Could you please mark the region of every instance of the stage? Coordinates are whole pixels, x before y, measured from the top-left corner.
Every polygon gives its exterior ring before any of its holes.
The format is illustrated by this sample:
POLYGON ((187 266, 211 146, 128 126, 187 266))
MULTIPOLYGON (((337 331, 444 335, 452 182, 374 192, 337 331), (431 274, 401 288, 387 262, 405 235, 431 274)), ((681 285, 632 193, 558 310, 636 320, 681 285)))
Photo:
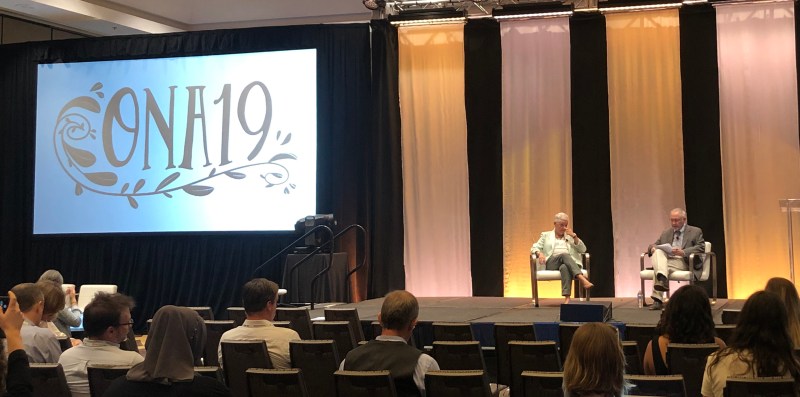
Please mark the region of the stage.
MULTIPOLYGON (((471 324, 476 338, 483 346, 494 346, 493 327, 494 323, 533 323, 539 340, 558 340, 558 324, 560 320, 560 306, 562 302, 561 298, 540 299, 540 307, 534 307, 530 298, 474 297, 418 297, 420 308, 416 337, 419 344, 430 345, 432 341, 432 322, 465 322, 471 324)), ((624 336, 625 324, 635 324, 656 325, 662 311, 652 311, 647 308, 638 308, 636 298, 592 298, 590 302, 611 302, 612 316, 610 322, 617 326, 624 336)), ((383 299, 379 298, 351 304, 316 304, 310 315, 315 319, 323 319, 325 306, 334 306, 338 308, 357 308, 367 339, 373 336, 371 322, 376 321, 383 299)), ((711 307, 715 324, 722 324, 722 313, 724 309, 740 310, 745 300, 719 299, 711 307)), ((571 304, 583 304, 574 299, 571 304)))

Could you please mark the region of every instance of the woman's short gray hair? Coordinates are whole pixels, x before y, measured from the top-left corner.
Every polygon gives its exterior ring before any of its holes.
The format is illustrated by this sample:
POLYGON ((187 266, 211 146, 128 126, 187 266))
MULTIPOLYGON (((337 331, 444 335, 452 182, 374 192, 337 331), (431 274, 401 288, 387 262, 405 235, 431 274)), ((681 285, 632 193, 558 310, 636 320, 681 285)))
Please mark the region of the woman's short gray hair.
POLYGON ((569 217, 566 213, 560 212, 554 215, 554 222, 564 221, 569 222, 569 217))
POLYGON ((63 285, 64 281, 63 277, 60 272, 56 270, 51 269, 46 271, 40 276, 39 281, 46 280, 55 283, 59 286, 63 285))

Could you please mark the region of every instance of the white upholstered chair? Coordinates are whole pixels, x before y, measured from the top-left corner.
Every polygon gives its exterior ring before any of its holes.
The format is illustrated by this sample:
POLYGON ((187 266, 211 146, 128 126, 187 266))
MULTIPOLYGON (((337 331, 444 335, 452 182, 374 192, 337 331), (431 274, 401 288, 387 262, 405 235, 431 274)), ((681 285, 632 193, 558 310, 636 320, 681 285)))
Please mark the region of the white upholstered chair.
MULTIPOLYGON (((531 253, 530 258, 532 296, 535 307, 539 307, 538 286, 539 281, 561 281, 561 275, 559 270, 544 270, 544 265, 539 265, 535 257, 531 253)), ((590 300, 589 291, 584 289, 578 280, 574 280, 574 294, 576 298, 585 298, 586 302, 590 300)), ((582 272, 585 277, 589 278, 590 264, 590 253, 582 253, 582 272)))
POLYGON ((80 286, 80 290, 78 296, 78 306, 81 311, 84 311, 86 306, 93 300, 95 296, 98 292, 115 293, 117 292, 117 285, 105 284, 107 285, 99 285, 85 284, 80 286))
MULTIPOLYGON (((687 282, 690 284, 700 281, 706 281, 712 278, 712 304, 716 304, 717 292, 717 279, 716 256, 712 249, 711 242, 705 241, 705 252, 702 254, 690 254, 689 259, 690 266, 695 263, 695 256, 700 255, 701 264, 698 268, 682 271, 673 271, 669 276, 669 281, 687 282)), ((654 270, 651 268, 645 268, 645 260, 650 261, 646 252, 640 255, 640 265, 641 291, 646 295, 645 286, 645 281, 652 281, 654 276, 654 270)))

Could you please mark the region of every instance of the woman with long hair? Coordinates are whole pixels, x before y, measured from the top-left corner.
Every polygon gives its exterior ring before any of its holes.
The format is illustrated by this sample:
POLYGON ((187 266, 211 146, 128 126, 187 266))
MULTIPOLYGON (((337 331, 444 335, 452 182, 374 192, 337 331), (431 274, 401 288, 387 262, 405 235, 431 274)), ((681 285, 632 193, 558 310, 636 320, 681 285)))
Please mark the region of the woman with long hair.
POLYGON ((663 312, 652 339, 648 344, 644 355, 643 366, 646 375, 666 375, 671 374, 666 361, 668 343, 684 343, 688 344, 711 343, 716 343, 721 347, 725 346, 725 342, 715 336, 715 328, 708 296, 704 290, 698 286, 692 285, 687 285, 678 289, 670 298, 663 312))
POLYGON ((712 354, 708 359, 702 385, 702 395, 706 397, 722 397, 727 378, 732 377, 781 377, 794 379, 796 394, 799 390, 797 381, 800 377, 800 364, 794 356, 792 343, 788 333, 786 312, 779 296, 771 292, 759 291, 750 296, 743 306, 738 323, 731 337, 729 346, 712 354))
POLYGON ((766 285, 765 290, 777 294, 783 302, 786 309, 788 325, 788 331, 791 338, 793 347, 796 349, 800 348, 800 297, 798 297, 798 292, 794 284, 785 278, 776 277, 769 280, 766 285))
POLYGON ((579 327, 574 334, 564 366, 563 377, 563 389, 565 397, 590 397, 619 397, 623 395, 627 387, 624 378, 625 358, 616 328, 605 323, 588 323, 579 327))

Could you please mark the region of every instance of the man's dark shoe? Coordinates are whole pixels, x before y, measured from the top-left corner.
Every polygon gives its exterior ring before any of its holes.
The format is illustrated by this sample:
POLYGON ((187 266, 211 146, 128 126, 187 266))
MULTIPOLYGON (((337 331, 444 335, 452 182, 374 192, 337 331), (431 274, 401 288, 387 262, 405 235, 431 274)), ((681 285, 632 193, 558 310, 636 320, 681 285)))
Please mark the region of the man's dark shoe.
POLYGON ((664 292, 669 290, 668 278, 663 275, 659 274, 656 277, 657 279, 655 283, 653 288, 657 291, 664 292))
POLYGON ((650 304, 649 310, 663 310, 663 304, 661 301, 657 300, 654 299, 654 302, 651 306, 650 304))

